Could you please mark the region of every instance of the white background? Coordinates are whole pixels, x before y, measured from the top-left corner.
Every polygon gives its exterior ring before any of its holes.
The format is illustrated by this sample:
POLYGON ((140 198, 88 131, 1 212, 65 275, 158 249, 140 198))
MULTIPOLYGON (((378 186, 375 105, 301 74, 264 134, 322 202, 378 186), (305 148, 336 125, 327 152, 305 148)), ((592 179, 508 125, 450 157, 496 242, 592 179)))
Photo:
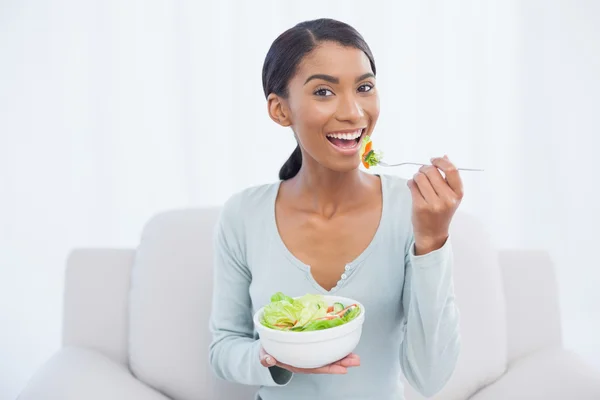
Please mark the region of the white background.
MULTIPOLYGON (((0 399, 14 399, 31 375, 60 345, 64 261, 69 251, 76 246, 135 246, 144 222, 155 213, 171 208, 220 204, 236 190, 277 179, 277 171, 295 145, 290 131, 276 126, 267 116, 261 84, 261 66, 269 46, 278 35, 299 21, 326 16, 349 22, 361 32, 373 50, 377 65, 382 112, 375 136, 388 161, 423 161, 445 153, 459 166, 485 168, 485 173, 463 173, 467 194, 461 208, 485 219, 499 247, 538 248, 549 250, 558 268, 566 344, 600 369, 600 265, 597 254, 600 213, 597 149, 600 135, 600 3, 592 0, 382 1, 215 1, 208 3, 192 1, 0 1, 0 6, 0 399)), ((409 178, 415 171, 410 167, 392 172, 409 178)))

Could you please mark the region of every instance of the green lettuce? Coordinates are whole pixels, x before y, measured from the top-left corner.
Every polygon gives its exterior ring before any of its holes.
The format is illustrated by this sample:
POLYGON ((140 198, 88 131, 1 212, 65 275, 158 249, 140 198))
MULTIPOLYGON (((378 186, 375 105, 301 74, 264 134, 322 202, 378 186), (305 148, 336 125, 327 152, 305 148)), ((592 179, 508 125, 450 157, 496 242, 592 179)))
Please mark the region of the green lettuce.
POLYGON ((337 318, 329 320, 314 320, 309 322, 305 325, 299 329, 291 329, 293 330, 308 331, 312 331, 325 329, 330 328, 344 324, 346 321, 341 318, 337 318))
POLYGON ((356 305, 352 305, 346 309, 346 307, 341 311, 334 311, 327 303, 323 295, 307 294, 296 299, 290 297, 281 292, 278 292, 271 296, 271 302, 265 306, 261 322, 263 325, 272 329, 296 331, 312 331, 326 329, 344 324, 352 320, 360 314, 360 308, 356 305))
POLYGON ((295 301, 291 298, 280 293, 273 295, 269 304, 265 307, 263 315, 263 324, 271 328, 290 328, 295 326, 303 310, 302 304, 295 301))
POLYGON ((288 301, 289 303, 293 303, 294 300, 290 297, 280 292, 278 292, 271 296, 271 302, 276 302, 282 300, 288 301))

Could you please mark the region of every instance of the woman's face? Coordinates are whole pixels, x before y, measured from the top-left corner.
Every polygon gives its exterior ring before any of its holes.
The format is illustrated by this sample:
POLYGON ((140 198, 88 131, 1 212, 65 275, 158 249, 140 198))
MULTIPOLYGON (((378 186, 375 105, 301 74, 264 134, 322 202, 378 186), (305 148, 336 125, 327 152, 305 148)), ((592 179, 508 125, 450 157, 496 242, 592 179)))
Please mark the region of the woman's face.
POLYGON ((375 81, 368 57, 361 50, 351 47, 344 47, 334 42, 324 42, 304 58, 288 86, 289 97, 283 101, 283 107, 287 109, 287 118, 296 135, 303 152, 303 163, 316 163, 328 169, 338 172, 346 172, 357 168, 360 163, 360 142, 365 135, 370 135, 377 121, 379 114, 379 99, 375 85, 375 81))

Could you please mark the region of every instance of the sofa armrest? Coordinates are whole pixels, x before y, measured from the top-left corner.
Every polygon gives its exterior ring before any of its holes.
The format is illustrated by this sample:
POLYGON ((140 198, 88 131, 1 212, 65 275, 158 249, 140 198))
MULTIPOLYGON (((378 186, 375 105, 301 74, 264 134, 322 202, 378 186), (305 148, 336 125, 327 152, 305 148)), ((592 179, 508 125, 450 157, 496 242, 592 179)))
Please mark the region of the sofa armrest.
POLYGON ((502 377, 473 396, 469 400, 595 400, 600 399, 600 372, 586 362, 579 356, 573 352, 559 348, 548 348, 544 350, 534 353, 515 362, 502 377))
POLYGON ((134 249, 77 249, 70 254, 67 263, 64 299, 63 331, 62 346, 74 346, 95 349, 121 364, 128 365, 127 339, 128 315, 128 299, 132 267, 135 254, 134 249))
POLYGON ((505 290, 507 323, 507 340, 508 360, 510 364, 522 357, 542 349, 560 346, 562 342, 562 337, 557 284, 554 266, 547 252, 534 250, 504 250, 499 252, 499 260, 503 276, 503 282, 505 290))
POLYGON ((126 367, 93 350, 71 347, 67 347, 62 349, 51 358, 32 378, 16 400, 157 400, 169 400, 165 396, 134 378, 126 367))

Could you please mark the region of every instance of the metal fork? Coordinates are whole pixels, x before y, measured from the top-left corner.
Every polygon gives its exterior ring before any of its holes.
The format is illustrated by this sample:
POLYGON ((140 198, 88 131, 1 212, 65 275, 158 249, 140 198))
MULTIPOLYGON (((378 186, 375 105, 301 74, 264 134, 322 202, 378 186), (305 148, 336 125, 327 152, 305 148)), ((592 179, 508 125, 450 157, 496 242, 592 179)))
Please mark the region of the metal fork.
MULTIPOLYGON (((405 165, 418 165, 425 166, 423 165, 428 165, 430 164, 415 163, 411 162, 407 162, 395 164, 388 164, 384 162, 380 161, 377 165, 379 165, 385 167, 393 167, 405 165)), ((481 169, 461 168, 457 168, 458 170, 471 171, 477 171, 482 172, 485 170, 481 169)))

